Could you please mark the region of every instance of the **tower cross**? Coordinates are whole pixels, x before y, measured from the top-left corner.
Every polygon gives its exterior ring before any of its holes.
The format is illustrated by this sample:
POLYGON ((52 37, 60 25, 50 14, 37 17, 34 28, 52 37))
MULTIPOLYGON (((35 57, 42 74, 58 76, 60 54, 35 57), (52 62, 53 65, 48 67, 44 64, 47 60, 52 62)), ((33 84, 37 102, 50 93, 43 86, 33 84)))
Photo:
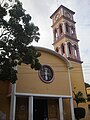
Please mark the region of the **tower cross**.
POLYGON ((57 7, 60 6, 60 0, 57 0, 57 7))

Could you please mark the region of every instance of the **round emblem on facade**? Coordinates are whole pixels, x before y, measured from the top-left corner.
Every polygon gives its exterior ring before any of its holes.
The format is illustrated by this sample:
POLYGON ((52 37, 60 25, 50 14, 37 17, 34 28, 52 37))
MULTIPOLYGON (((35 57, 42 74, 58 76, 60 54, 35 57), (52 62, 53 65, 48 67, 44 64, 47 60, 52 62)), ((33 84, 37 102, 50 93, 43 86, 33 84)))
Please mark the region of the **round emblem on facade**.
POLYGON ((65 11, 65 16, 70 19, 71 17, 70 13, 66 12, 65 11))
POLYGON ((55 17, 55 20, 58 20, 59 19, 59 15, 58 13, 55 17))
POLYGON ((43 65, 39 71, 39 76, 42 81, 46 83, 49 83, 53 81, 54 77, 53 69, 49 66, 47 65, 43 65))

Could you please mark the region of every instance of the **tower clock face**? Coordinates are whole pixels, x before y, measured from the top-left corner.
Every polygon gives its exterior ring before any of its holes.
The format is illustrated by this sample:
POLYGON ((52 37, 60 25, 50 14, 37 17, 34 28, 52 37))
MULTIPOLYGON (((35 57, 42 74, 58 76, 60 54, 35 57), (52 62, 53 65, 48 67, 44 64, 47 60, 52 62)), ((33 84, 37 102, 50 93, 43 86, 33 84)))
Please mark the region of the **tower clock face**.
POLYGON ((71 17, 70 13, 66 12, 65 11, 65 15, 67 18, 71 18, 71 17))
POLYGON ((59 18, 59 14, 57 14, 56 13, 55 20, 58 20, 59 18))
POLYGON ((54 74, 52 68, 51 67, 47 65, 43 65, 39 72, 39 76, 42 81, 46 83, 49 83, 53 81, 53 79, 54 75, 52 74, 54 74))

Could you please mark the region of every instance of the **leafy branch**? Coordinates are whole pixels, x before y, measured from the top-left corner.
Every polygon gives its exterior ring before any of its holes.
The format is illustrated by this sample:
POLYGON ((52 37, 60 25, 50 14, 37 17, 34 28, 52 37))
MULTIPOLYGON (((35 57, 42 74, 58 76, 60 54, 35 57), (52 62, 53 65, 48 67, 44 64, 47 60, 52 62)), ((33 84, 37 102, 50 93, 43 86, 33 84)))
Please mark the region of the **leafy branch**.
POLYGON ((18 70, 16 69, 17 67, 17 65, 21 65, 21 63, 30 64, 31 68, 37 70, 39 70, 41 67, 41 65, 38 58, 39 57, 41 56, 41 53, 36 50, 35 47, 31 46, 31 43, 34 41, 38 42, 39 38, 40 40, 39 28, 32 23, 31 21, 31 17, 30 15, 25 13, 25 11, 22 6, 22 4, 19 0, 15 0, 14 4, 13 4, 9 6, 9 2, 12 2, 12 0, 8 0, 8 3, 3 3, 6 1, 2 0, 1 4, 0 5, 0 30, 3 32, 0 32, 0 80, 8 80, 12 82, 13 83, 15 83, 17 79, 17 74, 18 70), (8 8, 10 9, 7 9, 8 8), (7 18, 9 19, 6 19, 7 18))
POLYGON ((73 90, 74 96, 74 98, 73 98, 77 105, 78 108, 79 103, 83 103, 87 101, 86 100, 83 96, 83 93, 80 91, 79 90, 76 94, 73 90))

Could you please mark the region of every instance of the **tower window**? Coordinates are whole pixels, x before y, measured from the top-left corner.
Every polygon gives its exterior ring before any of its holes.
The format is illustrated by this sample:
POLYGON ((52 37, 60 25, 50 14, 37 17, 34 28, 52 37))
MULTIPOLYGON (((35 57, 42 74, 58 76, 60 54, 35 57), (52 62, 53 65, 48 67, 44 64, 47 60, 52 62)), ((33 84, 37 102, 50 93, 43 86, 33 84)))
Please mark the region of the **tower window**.
POLYGON ((68 46, 69 54, 71 54, 71 43, 69 41, 68 46))
POLYGON ((65 53, 64 44, 62 44, 61 47, 62 54, 64 54, 65 53))
POLYGON ((58 34, 56 28, 54 31, 54 39, 57 40, 58 38, 58 34))
POLYGON ((59 52, 59 48, 57 46, 56 51, 57 52, 59 52))
POLYGON ((69 26, 66 22, 66 32, 69 32, 69 26))
POLYGON ((59 29, 61 35, 62 32, 62 25, 60 23, 59 29))
POLYGON ((74 45, 74 51, 75 57, 78 57, 78 49, 76 45, 74 45))
POLYGON ((74 34, 75 30, 73 26, 71 26, 71 34, 74 34))

